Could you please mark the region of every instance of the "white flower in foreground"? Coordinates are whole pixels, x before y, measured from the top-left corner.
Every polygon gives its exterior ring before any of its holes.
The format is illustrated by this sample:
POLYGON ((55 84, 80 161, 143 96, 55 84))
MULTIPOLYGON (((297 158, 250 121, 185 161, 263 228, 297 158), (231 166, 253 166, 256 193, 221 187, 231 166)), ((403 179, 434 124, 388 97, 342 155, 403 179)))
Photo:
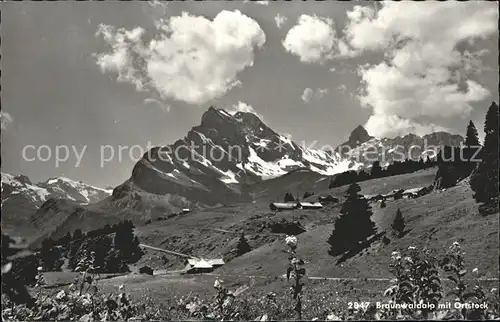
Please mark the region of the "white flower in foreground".
POLYGON ((416 250, 416 247, 414 246, 410 246, 409 245, 408 250, 416 250))
POLYGON ((90 296, 87 292, 84 296, 82 296, 81 300, 82 300, 81 304, 85 307, 87 307, 91 305, 92 303, 92 301, 90 296))
POLYGON ((286 236, 285 241, 286 245, 292 246, 296 246, 297 244, 297 238, 294 236, 286 236))
POLYGON ((223 280, 222 280, 218 278, 217 278, 214 283, 214 288, 218 289, 222 287, 223 280))
POLYGON ((43 271, 43 267, 41 266, 40 265, 37 269, 38 272, 42 272, 43 271))
POLYGON ((342 319, 333 313, 331 314, 329 314, 326 319, 328 321, 339 321, 342 319))
POLYGON ((65 298, 66 295, 64 290, 61 290, 58 294, 57 292, 56 298, 57 300, 61 300, 65 298))
POLYGON ((391 254, 391 259, 393 260, 397 260, 401 259, 401 254, 397 251, 393 251, 391 254))
POLYGON ((472 271, 472 273, 478 273, 478 268, 474 268, 472 271))

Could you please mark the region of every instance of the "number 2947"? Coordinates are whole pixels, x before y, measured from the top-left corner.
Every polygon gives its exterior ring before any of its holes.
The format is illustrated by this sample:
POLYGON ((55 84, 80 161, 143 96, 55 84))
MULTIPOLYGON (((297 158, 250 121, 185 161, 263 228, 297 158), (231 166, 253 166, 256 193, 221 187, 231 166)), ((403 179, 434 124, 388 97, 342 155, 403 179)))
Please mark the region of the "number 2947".
POLYGON ((348 302, 348 309, 361 309, 365 310, 369 307, 370 303, 371 302, 348 302))

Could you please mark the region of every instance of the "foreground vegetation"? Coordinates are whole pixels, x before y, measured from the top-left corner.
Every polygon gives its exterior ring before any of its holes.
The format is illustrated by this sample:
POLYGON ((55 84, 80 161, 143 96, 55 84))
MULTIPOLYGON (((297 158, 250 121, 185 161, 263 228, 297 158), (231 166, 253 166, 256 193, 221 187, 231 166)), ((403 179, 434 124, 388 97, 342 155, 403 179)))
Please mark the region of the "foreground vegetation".
MULTIPOLYGON (((500 319, 500 301, 497 288, 487 290, 477 282, 469 283, 466 277, 477 273, 477 269, 468 270, 465 266, 462 247, 458 242, 453 243, 445 253, 438 256, 426 249, 417 249, 413 245, 402 251, 394 251, 388 265, 394 277, 384 294, 383 306, 361 301, 346 306, 338 292, 331 298, 319 297, 303 302, 306 285, 302 281, 306 274, 303 261, 296 256, 298 242, 296 236, 288 236, 285 241, 290 255, 286 273, 287 279, 293 280, 289 292, 252 295, 246 293, 248 287, 241 287, 231 292, 218 277, 213 286, 216 292, 212 298, 203 299, 193 296, 174 298, 168 303, 159 303, 149 296, 135 302, 122 284, 116 292, 106 293, 99 288, 95 257, 93 253, 79 262, 76 269, 80 274, 71 285, 52 293, 43 287, 45 282, 43 268, 39 266, 35 287, 31 288, 32 301, 22 304, 17 303, 6 294, 2 293, 2 319, 11 321, 30 320, 68 320, 93 321, 146 320, 261 320, 308 319, 335 320, 450 319, 485 320, 500 319), (452 302, 449 308, 440 308, 438 304, 452 302), (453 283, 443 283, 446 279, 453 283)), ((8 263, 2 267, 2 275, 7 274, 11 267, 8 263)))

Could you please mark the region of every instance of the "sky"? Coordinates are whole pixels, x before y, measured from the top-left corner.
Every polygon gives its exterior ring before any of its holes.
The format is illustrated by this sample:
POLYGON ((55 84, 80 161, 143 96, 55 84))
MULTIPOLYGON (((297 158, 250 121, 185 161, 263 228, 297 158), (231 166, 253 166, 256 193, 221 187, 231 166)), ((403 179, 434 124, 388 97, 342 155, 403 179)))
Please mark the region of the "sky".
POLYGON ((123 2, 1 2, 2 26, 1 88, 2 172, 28 175, 34 182, 61 175, 102 187, 119 185, 130 176, 133 166, 148 146, 167 145, 185 136, 192 127, 199 124, 203 113, 211 105, 231 111, 241 110, 254 113, 277 132, 289 135, 298 143, 336 146, 345 141, 356 126, 363 125, 373 137, 391 137, 413 133, 420 135, 442 130, 464 135, 468 120, 474 121, 481 135, 486 111, 492 101, 498 101, 498 5, 494 2, 346 2, 286 1, 123 2))

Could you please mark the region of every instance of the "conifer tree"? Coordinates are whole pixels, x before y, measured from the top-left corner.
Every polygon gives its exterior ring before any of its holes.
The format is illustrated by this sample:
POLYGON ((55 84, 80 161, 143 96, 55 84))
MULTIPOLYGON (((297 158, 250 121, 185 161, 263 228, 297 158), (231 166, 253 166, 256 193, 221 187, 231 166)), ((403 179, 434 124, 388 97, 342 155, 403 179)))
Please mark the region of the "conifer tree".
POLYGON ((376 162, 373 162, 371 170, 371 178, 377 178, 382 177, 382 168, 379 161, 374 161, 376 162))
POLYGON ((284 197, 284 202, 294 202, 295 200, 295 199, 291 193, 287 192, 284 197))
POLYGON ((361 190, 358 184, 355 183, 350 185, 345 194, 345 200, 340 211, 341 215, 335 222, 335 227, 328 241, 330 247, 329 254, 335 256, 343 253, 356 246, 359 242, 364 240, 368 237, 375 233, 375 225, 370 219, 372 212, 367 200, 363 196, 358 194, 361 190))
POLYGON ((465 146, 470 147, 476 147, 480 146, 477 129, 476 128, 474 124, 471 119, 467 127, 465 142, 464 141, 465 146))
POLYGON ((401 212, 399 208, 398 207, 395 218, 391 226, 395 233, 398 238, 401 237, 403 233, 406 226, 405 223, 404 219, 401 212))
POLYGON ((481 153, 481 160, 476 170, 471 177, 470 181, 470 185, 474 193, 474 197, 478 203, 481 203, 480 212, 485 215, 498 212, 499 180, 498 166, 499 166, 499 123, 498 119, 499 115, 499 107, 494 101, 490 106, 487 113, 484 127, 485 137, 483 147, 481 153))
POLYGON ((244 235, 245 234, 241 234, 236 248, 236 252, 238 256, 240 256, 250 251, 251 251, 251 247, 248 242, 244 235))

